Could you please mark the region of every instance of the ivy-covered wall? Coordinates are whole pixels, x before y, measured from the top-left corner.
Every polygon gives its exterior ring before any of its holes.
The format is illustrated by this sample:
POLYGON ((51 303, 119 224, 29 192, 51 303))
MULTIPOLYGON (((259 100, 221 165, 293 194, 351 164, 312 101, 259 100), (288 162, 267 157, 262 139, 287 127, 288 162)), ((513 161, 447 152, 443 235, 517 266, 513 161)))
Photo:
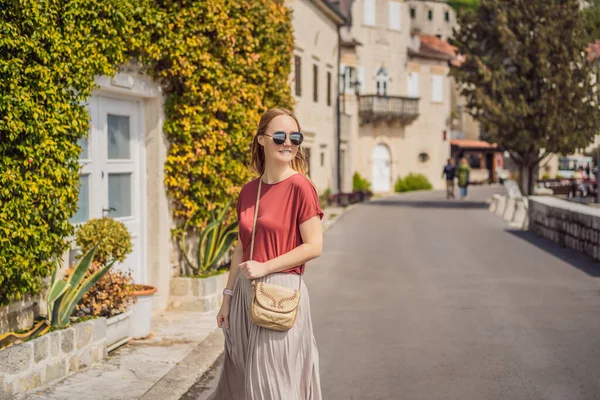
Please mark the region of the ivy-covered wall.
POLYGON ((36 293, 40 287, 40 278, 49 275, 51 257, 58 255, 65 249, 65 237, 71 234, 73 229, 69 221, 76 209, 78 192, 79 148, 76 142, 88 132, 89 118, 84 106, 94 87, 94 75, 114 73, 116 67, 127 59, 127 53, 142 42, 135 8, 128 1, 100 0, 61 1, 57 0, 0 0, 0 305, 22 297, 23 293, 36 293))
POLYGON ((205 1, 156 2, 152 25, 153 39, 145 54, 144 60, 154 76, 162 82, 168 96, 167 119, 164 128, 170 147, 165 169, 167 190, 172 202, 173 215, 179 226, 193 215, 195 219, 190 226, 202 226, 213 208, 223 206, 237 195, 241 186, 249 177, 248 163, 252 138, 261 115, 266 109, 277 106, 292 107, 292 99, 288 81, 291 70, 291 56, 294 44, 290 10, 285 7, 282 0, 203 0, 205 1))
POLYGON ((249 177, 247 166, 250 142, 261 113, 269 107, 293 105, 288 82, 293 42, 290 13, 281 0, 205 0, 201 1, 117 0, 0 0, 0 304, 21 298, 23 294, 40 291, 40 279, 50 273, 50 259, 66 250, 65 239, 74 232, 69 220, 76 210, 78 193, 79 151, 78 140, 88 133, 89 119, 84 105, 94 90, 94 75, 112 75, 120 65, 132 57, 141 59, 150 74, 161 82, 167 95, 165 134, 170 143, 165 184, 172 203, 173 216, 179 224, 198 211, 192 227, 204 224, 210 210, 234 198, 249 177))

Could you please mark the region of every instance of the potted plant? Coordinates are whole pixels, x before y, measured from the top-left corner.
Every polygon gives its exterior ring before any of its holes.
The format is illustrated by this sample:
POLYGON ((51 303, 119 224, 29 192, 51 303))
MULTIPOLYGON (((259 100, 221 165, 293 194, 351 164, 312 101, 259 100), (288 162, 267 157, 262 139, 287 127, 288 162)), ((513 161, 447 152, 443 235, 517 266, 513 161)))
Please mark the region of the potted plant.
MULTIPOLYGON (((98 316, 107 318, 107 346, 108 352, 130 341, 130 319, 133 313, 133 306, 136 301, 134 294, 135 289, 133 280, 130 273, 119 270, 112 270, 105 275, 81 298, 76 307, 76 316, 98 316)), ((91 219, 79 227, 75 237, 77 246, 84 252, 97 242, 97 250, 94 255, 91 265, 86 273, 90 275, 94 273, 109 261, 116 262, 123 262, 128 254, 132 252, 132 243, 130 234, 124 224, 109 217, 91 219)))
POLYGON ((114 263, 112 262, 101 266, 92 273, 89 273, 89 268, 97 248, 94 246, 88 251, 72 269, 70 275, 65 275, 64 279, 57 278, 60 267, 58 260, 55 261, 55 267, 53 271, 47 296, 47 314, 43 319, 36 322, 30 331, 22 333, 10 332, 0 336, 0 349, 4 347, 26 341, 42 335, 48 332, 50 328, 59 329, 67 327, 71 322, 73 312, 81 298, 86 294, 86 292, 108 272, 114 263))
POLYGON ((145 338, 150 335, 153 305, 153 295, 157 292, 157 288, 149 285, 135 284, 133 294, 137 300, 136 304, 134 305, 133 314, 131 318, 130 331, 130 336, 135 339, 140 339, 145 338))
POLYGON ((179 241, 180 249, 183 260, 181 267, 181 277, 171 279, 170 296, 170 307, 195 311, 211 311, 217 308, 222 300, 222 290, 227 284, 230 251, 238 236, 237 222, 231 220, 230 209, 231 203, 229 203, 219 211, 213 211, 204 228, 200 230, 197 242, 195 261, 190 256, 191 251, 188 247, 188 242, 193 241, 186 236, 191 230, 189 226, 193 217, 183 225, 183 233, 179 241))

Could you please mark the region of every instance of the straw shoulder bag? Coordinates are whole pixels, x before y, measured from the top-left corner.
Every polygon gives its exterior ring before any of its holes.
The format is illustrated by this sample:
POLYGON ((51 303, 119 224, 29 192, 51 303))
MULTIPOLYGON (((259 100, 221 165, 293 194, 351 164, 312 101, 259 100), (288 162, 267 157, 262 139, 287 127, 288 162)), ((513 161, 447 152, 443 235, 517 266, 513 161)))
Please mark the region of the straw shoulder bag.
MULTIPOLYGON (((296 320, 300 299, 300 293, 302 277, 300 275, 300 282, 297 290, 271 283, 251 281, 253 297, 250 306, 250 313, 251 319, 254 324, 267 329, 284 332, 292 328, 296 320)), ((251 261, 253 258, 254 242, 259 203, 262 184, 262 176, 260 176, 253 223, 250 256, 251 261)))

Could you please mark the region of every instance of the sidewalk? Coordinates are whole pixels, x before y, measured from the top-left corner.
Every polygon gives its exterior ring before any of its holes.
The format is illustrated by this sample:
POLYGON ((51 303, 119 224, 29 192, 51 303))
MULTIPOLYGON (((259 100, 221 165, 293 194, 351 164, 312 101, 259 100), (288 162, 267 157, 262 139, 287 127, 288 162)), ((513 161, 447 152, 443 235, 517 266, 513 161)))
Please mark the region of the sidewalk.
POLYGON ((153 319, 152 334, 149 338, 142 340, 134 340, 110 353, 108 358, 98 365, 73 375, 57 383, 14 397, 18 400, 70 400, 74 399, 97 400, 127 400, 143 398, 178 399, 187 389, 178 395, 176 388, 171 388, 172 396, 152 397, 155 387, 177 364, 181 362, 210 335, 215 348, 221 348, 206 365, 195 365, 192 372, 201 376, 221 353, 223 344, 218 338, 223 336, 216 327, 216 311, 207 313, 179 311, 167 311, 153 319))
MULTIPOLYGON (((165 311, 153 319, 152 335, 144 340, 134 340, 110 353, 108 358, 101 363, 57 382, 27 393, 15 396, 15 400, 70 400, 74 399, 97 400, 178 400, 206 373, 223 352, 223 335, 216 325, 216 311, 207 313, 183 311, 165 311)), ((357 206, 356 204, 346 207, 329 207, 324 210, 323 227, 324 232, 339 220, 342 216, 357 206)))

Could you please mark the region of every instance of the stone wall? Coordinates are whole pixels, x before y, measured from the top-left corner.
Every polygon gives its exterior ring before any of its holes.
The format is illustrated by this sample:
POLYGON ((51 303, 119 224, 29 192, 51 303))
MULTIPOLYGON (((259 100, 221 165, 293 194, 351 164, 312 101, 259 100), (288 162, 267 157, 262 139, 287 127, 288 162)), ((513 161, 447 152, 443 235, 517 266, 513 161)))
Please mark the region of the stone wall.
POLYGON ((533 196, 529 198, 529 230, 562 246, 587 254, 597 260, 600 259, 599 245, 600 241, 600 209, 551 197, 533 196))
POLYGON ((106 319, 99 318, 77 324, 67 329, 54 331, 33 340, 0 350, 0 399, 9 399, 13 395, 31 390, 89 366, 90 366, 106 357, 106 319))
POLYGON ((36 302, 37 298, 33 298, 27 294, 23 300, 12 303, 6 306, 0 307, 0 335, 8 332, 29 329, 33 324, 34 318, 39 315, 39 306, 36 302))
POLYGON ((229 275, 229 271, 227 273, 206 278, 198 278, 178 277, 172 278, 170 282, 169 305, 171 309, 177 309, 203 312, 212 311, 218 308, 222 301, 222 292, 226 285, 229 275))

